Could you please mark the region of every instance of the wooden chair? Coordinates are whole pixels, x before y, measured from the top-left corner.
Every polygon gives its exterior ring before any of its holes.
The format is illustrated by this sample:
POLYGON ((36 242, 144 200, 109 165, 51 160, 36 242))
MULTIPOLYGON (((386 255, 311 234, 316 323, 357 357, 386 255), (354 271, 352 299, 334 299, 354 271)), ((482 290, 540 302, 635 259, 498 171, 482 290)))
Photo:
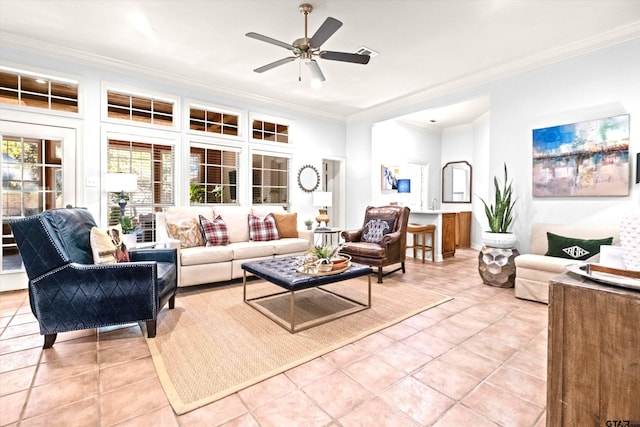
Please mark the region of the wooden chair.
POLYGON ((407 245, 407 249, 413 249, 413 257, 417 259, 417 250, 422 251, 422 263, 425 264, 425 252, 431 252, 431 262, 434 262, 435 230, 436 226, 432 224, 424 225, 420 224, 410 223, 407 227, 407 233, 412 233, 412 245, 407 245), (426 244, 427 235, 430 235, 430 245, 426 244))

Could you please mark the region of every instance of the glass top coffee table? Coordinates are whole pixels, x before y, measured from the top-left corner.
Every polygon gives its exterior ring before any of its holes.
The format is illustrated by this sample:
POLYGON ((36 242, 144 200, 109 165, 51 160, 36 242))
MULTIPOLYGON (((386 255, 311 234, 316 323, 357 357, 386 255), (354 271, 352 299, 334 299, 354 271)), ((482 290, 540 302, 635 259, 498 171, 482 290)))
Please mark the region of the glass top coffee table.
POLYGON ((351 263, 350 267, 341 273, 318 275, 310 275, 297 272, 298 263, 296 257, 284 257, 274 259, 251 261, 242 264, 243 273, 243 300, 248 304, 290 332, 295 333, 367 309, 371 307, 371 275, 373 271, 370 267, 355 263, 351 263), (349 303, 352 307, 344 310, 311 320, 296 325, 296 293, 312 288, 327 293, 349 303), (361 302, 322 287, 322 286, 367 275, 368 281, 367 302, 361 302), (284 289, 284 291, 247 299, 247 271, 263 279, 284 289), (277 316, 259 302, 289 293, 289 306, 288 321, 277 316))

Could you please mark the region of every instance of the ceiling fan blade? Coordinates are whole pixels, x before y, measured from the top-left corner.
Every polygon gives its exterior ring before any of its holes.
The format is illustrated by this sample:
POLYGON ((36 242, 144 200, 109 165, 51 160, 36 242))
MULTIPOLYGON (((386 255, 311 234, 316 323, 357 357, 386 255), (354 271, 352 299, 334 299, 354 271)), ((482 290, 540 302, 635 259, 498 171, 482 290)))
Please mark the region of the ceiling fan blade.
POLYGON ((269 70, 297 59, 297 57, 293 56, 295 57, 290 57, 284 58, 274 62, 255 69, 252 71, 259 73, 261 73, 269 70))
POLYGON ((316 60, 311 60, 307 62, 307 65, 310 69, 310 73, 312 77, 312 79, 318 80, 322 82, 326 80, 316 60))
POLYGON ((318 48, 342 26, 342 22, 329 16, 311 38, 308 45, 312 48, 318 48))
POLYGON ((370 57, 369 55, 364 55, 352 53, 339 52, 329 51, 321 51, 319 54, 320 57, 324 59, 338 61, 354 63, 361 64, 368 64, 370 57))
POLYGON ((260 34, 253 32, 248 32, 250 33, 246 33, 246 36, 251 38, 269 43, 274 45, 279 46, 292 51, 295 49, 292 45, 260 34))

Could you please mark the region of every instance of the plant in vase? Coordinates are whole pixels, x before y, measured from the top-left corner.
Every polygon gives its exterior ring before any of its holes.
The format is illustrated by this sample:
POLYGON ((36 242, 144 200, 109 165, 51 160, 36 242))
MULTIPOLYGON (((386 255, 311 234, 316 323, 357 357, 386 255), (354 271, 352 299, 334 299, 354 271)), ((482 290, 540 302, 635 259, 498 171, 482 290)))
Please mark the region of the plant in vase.
POLYGON ((323 246, 319 245, 315 245, 310 249, 312 255, 316 257, 316 261, 315 262, 318 266, 318 272, 327 272, 332 270, 333 266, 333 259, 338 253, 342 246, 343 245, 332 246, 334 245, 329 245, 323 246))
POLYGON ((311 229, 313 222, 310 220, 305 220, 304 223, 307 229, 307 230, 311 230, 311 229))
POLYGON ((125 216, 120 218, 120 223, 122 230, 123 234, 122 239, 125 244, 128 248, 135 248, 137 244, 137 229, 135 224, 131 217, 125 216))
POLYGON ((487 246, 501 248, 513 248, 517 240, 516 235, 508 231, 513 219, 513 208, 516 202, 513 196, 512 182, 509 182, 508 177, 507 167, 505 162, 504 167, 504 182, 502 187, 497 177, 494 177, 494 188, 495 194, 494 203, 489 205, 484 199, 480 198, 484 205, 487 218, 489 224, 490 232, 485 232, 483 238, 483 243, 487 246))

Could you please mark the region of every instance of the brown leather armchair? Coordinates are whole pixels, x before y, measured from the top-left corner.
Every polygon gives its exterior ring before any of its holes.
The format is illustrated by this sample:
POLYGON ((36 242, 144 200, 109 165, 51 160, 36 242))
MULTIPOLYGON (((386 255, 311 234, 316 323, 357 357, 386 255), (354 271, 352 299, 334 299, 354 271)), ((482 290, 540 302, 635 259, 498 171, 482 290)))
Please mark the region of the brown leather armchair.
POLYGON ((409 207, 393 206, 374 207, 367 206, 363 227, 357 230, 345 230, 341 234, 345 242, 341 252, 351 256, 352 261, 378 268, 378 283, 382 283, 382 277, 400 270, 405 273, 406 243, 407 227, 410 211, 409 207), (399 263, 400 267, 383 274, 383 267, 399 263))

